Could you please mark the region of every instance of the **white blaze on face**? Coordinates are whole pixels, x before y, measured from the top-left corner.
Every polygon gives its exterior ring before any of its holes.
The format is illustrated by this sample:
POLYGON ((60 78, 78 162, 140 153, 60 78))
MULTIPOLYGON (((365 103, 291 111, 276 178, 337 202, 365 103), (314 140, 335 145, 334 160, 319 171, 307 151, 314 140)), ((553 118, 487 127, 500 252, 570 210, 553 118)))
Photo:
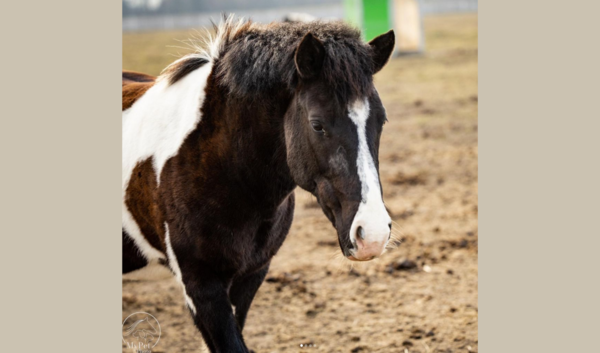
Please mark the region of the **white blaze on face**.
POLYGON ((358 260, 367 260, 382 253, 389 239, 390 231, 389 225, 391 221, 383 202, 377 169, 367 143, 366 126, 369 115, 369 103, 367 99, 359 99, 349 106, 349 118, 357 125, 358 139, 358 150, 357 165, 358 175, 361 182, 361 193, 362 199, 350 229, 350 241, 358 247, 354 251, 352 257, 358 260), (365 238, 361 240, 357 235, 358 227, 363 227, 365 238))

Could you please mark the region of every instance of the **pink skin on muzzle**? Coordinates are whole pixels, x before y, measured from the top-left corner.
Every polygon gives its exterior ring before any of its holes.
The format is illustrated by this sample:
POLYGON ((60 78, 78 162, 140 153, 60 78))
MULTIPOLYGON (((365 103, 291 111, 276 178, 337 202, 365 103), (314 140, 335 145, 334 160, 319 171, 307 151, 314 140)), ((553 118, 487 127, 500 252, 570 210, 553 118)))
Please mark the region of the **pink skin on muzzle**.
POLYGON ((375 258, 379 256, 384 252, 385 248, 387 242, 365 242, 361 239, 357 239, 356 244, 358 249, 352 255, 348 257, 350 260, 357 261, 368 261, 375 258))
POLYGON ((390 236, 390 231, 378 234, 378 236, 372 237, 374 236, 369 237, 365 236, 365 231, 363 227, 358 227, 355 239, 355 248, 347 258, 354 261, 368 261, 380 256, 384 252, 390 236))

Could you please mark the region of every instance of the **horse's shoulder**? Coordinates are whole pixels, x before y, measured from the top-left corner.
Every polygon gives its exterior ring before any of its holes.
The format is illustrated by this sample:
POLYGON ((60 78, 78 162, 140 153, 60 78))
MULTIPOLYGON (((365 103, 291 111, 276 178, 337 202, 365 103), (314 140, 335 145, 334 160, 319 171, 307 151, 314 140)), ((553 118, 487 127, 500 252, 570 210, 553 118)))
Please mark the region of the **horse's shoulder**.
POLYGON ((137 72, 129 71, 122 71, 122 110, 124 111, 133 105, 148 89, 154 85, 156 78, 153 76, 137 72))

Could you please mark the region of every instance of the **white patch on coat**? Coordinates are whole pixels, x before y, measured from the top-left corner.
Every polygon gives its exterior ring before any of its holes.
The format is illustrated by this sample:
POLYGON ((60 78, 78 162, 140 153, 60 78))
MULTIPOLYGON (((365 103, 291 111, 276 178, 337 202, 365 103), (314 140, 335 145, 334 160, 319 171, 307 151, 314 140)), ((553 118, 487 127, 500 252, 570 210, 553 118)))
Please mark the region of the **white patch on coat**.
POLYGON ((177 280, 183 288, 183 293, 187 304, 191 311, 196 315, 196 308, 192 300, 187 293, 185 285, 182 279, 182 274, 176 257, 171 244, 168 224, 165 221, 165 240, 167 251, 168 262, 170 267, 175 275, 177 280))
POLYGON ((122 208, 123 208, 122 217, 122 227, 126 230, 126 235, 130 237, 133 241, 140 253, 148 262, 150 264, 158 261, 158 259, 163 259, 166 257, 161 252, 152 246, 144 236, 141 231, 137 223, 127 208, 125 202, 124 198, 122 208))
MULTIPOLYGON (((153 265, 159 259, 164 259, 165 255, 151 245, 143 235, 125 203, 126 192, 133 170, 138 163, 153 156, 153 166, 159 184, 160 175, 166 161, 177 153, 186 138, 195 128, 201 119, 200 109, 205 99, 205 88, 208 77, 226 42, 232 39, 245 23, 244 19, 235 20, 233 15, 231 15, 219 24, 216 36, 207 35, 204 48, 195 45, 193 41, 189 43, 197 50, 171 64, 162 72, 168 72, 170 67, 192 57, 199 57, 207 59, 208 63, 188 74, 173 85, 169 85, 168 74, 159 76, 154 85, 129 108, 122 113, 122 219, 123 227, 128 235, 134 242, 142 255, 153 265)), ((167 226, 165 222, 167 255, 171 269, 183 287, 186 302, 192 312, 196 314, 196 308, 185 290, 180 269, 171 245, 167 226)))
POLYGON ((362 199, 350 229, 350 241, 355 244, 356 238, 356 233, 358 226, 362 226, 365 231, 365 243, 384 242, 387 244, 390 232, 389 225, 391 219, 385 207, 383 202, 377 169, 368 145, 366 133, 366 124, 369 117, 369 103, 367 99, 359 99, 349 106, 349 117, 354 122, 357 127, 358 137, 358 152, 357 163, 358 175, 361 182, 361 191, 362 199))
POLYGON ((138 163, 152 157, 154 170, 159 184, 162 169, 167 160, 176 154, 186 138, 196 127, 201 118, 200 108, 205 98, 205 87, 213 65, 209 62, 172 85, 168 85, 168 80, 160 79, 128 109, 123 111, 122 124, 122 216, 123 226, 127 234, 132 238, 139 249, 149 262, 165 256, 152 247, 144 237, 125 203, 126 192, 132 172, 138 163))

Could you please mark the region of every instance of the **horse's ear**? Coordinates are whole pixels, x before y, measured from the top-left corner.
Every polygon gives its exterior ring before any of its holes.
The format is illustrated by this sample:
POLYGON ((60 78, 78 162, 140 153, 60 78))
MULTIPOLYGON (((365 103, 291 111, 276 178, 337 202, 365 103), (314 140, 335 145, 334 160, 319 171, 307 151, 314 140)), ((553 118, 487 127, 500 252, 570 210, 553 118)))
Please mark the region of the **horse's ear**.
POLYGON ((295 57, 295 63, 299 76, 303 79, 310 79, 315 77, 320 73, 325 56, 325 49, 321 41, 314 37, 312 33, 308 32, 301 41, 296 50, 295 57))
POLYGON ((380 71, 385 65, 388 61, 394 49, 395 42, 395 38, 394 31, 390 29, 387 33, 380 35, 369 42, 369 44, 373 50, 374 74, 380 71))

